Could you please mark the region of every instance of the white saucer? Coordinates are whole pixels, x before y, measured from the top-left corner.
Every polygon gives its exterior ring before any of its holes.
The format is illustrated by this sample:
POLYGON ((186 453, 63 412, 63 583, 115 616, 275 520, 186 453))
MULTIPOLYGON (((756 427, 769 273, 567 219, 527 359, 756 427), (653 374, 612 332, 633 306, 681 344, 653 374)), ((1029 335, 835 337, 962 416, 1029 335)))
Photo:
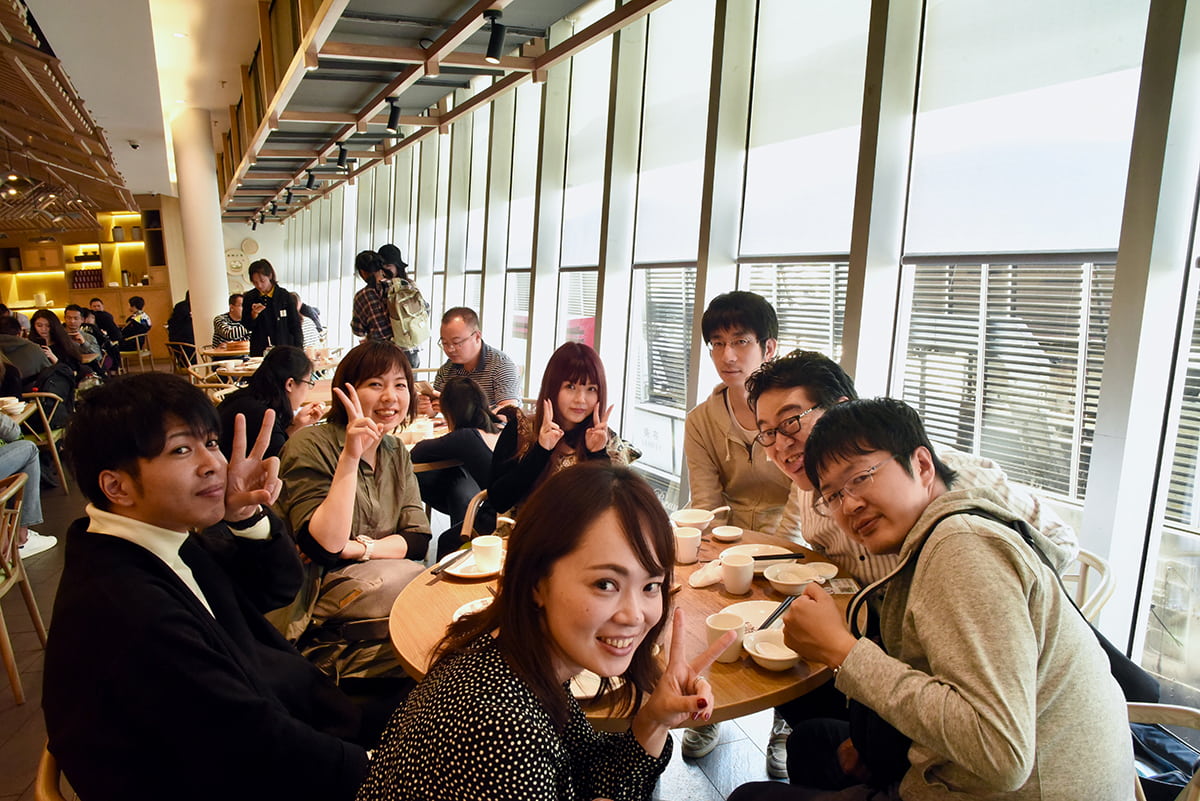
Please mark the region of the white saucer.
MULTIPOLYGON (((480 579, 495 576, 501 572, 500 567, 492 571, 482 571, 476 563, 473 552, 444 570, 446 574, 460 578, 469 579, 480 579)), ((502 552, 500 563, 502 568, 504 556, 502 552)))
MULTIPOLYGON (((749 543, 730 547, 723 550, 720 555, 723 559, 727 554, 745 554, 751 556, 758 556, 790 553, 789 549, 775 545, 756 543, 749 543)), ((755 562, 755 573, 761 575, 769 564, 786 563, 790 560, 776 560, 769 562, 755 562)), ((797 561, 803 557, 797 554, 797 561)))
POLYGON ((452 615, 452 621, 456 621, 465 616, 482 610, 488 607, 492 602, 493 598, 490 596, 471 601, 459 607, 452 615))
POLYGON ((716 540, 724 542, 733 542, 741 539, 744 530, 739 527, 733 526, 718 526, 711 529, 712 536, 716 540))
MULTIPOLYGON (((775 601, 745 601, 730 605, 721 610, 722 612, 731 613, 739 616, 750 625, 757 629, 766 618, 780 605, 775 601)), ((771 626, 782 625, 781 619, 774 622, 771 626)))

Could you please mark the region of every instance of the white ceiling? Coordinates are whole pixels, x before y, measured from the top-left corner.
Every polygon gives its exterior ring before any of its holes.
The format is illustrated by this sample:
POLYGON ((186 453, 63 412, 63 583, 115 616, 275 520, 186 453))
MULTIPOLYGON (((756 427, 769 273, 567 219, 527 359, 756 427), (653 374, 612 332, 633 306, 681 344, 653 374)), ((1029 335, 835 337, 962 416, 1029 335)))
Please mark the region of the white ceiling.
POLYGON ((258 41, 258 0, 106 0, 102 3, 73 0, 25 0, 37 22, 96 123, 103 128, 117 166, 131 192, 177 194, 172 185, 165 130, 171 116, 190 106, 212 110, 216 132, 228 129, 228 108, 241 94, 238 65, 248 62, 258 41), (135 151, 129 144, 132 140, 140 145, 135 151))

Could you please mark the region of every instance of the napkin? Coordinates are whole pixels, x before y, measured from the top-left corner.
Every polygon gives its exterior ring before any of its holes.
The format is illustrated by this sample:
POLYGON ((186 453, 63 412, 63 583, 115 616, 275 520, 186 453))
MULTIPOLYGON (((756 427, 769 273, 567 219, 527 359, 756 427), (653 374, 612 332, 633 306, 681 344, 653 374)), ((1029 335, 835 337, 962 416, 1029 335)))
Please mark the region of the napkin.
POLYGON ((709 562, 693 573, 689 578, 689 585, 694 588, 699 588, 711 585, 721 580, 722 573, 721 572, 722 563, 720 559, 716 559, 709 562))

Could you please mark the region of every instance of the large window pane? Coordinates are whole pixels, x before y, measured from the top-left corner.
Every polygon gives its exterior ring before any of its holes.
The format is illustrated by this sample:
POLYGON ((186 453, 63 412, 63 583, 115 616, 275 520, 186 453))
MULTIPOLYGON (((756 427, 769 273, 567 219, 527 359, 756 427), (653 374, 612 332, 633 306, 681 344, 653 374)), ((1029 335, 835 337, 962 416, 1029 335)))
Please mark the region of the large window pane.
POLYGON ((596 298, 598 273, 595 269, 586 271, 573 271, 560 273, 558 293, 558 336, 556 343, 570 341, 581 342, 595 348, 596 298))
POLYGON ((509 225, 508 268, 529 268, 532 264, 532 247, 534 227, 535 196, 537 184, 539 138, 542 84, 526 83, 516 89, 516 105, 512 151, 512 171, 509 213, 509 225))
POLYGON ((635 262, 692 261, 697 255, 703 172, 714 17, 714 0, 676 0, 650 14, 648 38, 635 245, 635 262))
POLYGON ((1000 4, 985 0, 930 0, 927 13, 918 111, 915 134, 906 250, 910 253, 1032 252, 1116 249, 1149 0, 1018 0, 1000 4))
MULTIPOLYGON (((525 364, 526 358, 529 324, 530 274, 527 270, 522 272, 510 272, 506 275, 505 310, 502 350, 518 364, 525 364)), ((536 380, 540 382, 540 375, 536 380)))
POLYGON ((741 254, 848 253, 856 174, 869 7, 869 0, 845 0, 835 3, 812 0, 760 0, 755 48, 755 62, 741 247, 741 254))
POLYGON ((780 264, 749 264, 741 268, 739 288, 764 296, 774 307, 779 319, 780 331, 778 353, 784 354, 798 348, 821 351, 836 361, 841 360, 848 264, 780 264))

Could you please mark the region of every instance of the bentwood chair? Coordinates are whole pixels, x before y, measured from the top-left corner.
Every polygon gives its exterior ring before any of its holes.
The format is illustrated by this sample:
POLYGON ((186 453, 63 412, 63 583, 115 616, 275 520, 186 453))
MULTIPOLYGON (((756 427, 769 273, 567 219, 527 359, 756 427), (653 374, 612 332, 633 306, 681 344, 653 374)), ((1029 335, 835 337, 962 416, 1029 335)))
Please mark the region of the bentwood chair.
MULTIPOLYGON (((0 481, 0 599, 13 588, 19 586, 35 630, 44 648, 47 640, 47 633, 19 552, 18 533, 24 493, 28 477, 26 473, 17 473, 0 481)), ((17 704, 23 704, 26 700, 2 608, 0 608, 0 652, 17 704)))
POLYGON ((194 344, 183 342, 177 342, 167 341, 166 346, 174 362, 175 372, 182 374, 187 372, 190 366, 197 364, 197 350, 194 344))
POLYGON ((35 414, 21 422, 25 430, 23 438, 34 443, 40 449, 49 451, 60 481, 60 486, 64 494, 69 494, 68 480, 61 461, 58 446, 65 433, 65 421, 61 427, 53 428, 51 423, 64 400, 56 394, 42 391, 24 393, 21 398, 36 405, 35 414))
POLYGON ((148 342, 149 332, 141 334, 124 337, 124 345, 120 352, 121 356, 122 372, 128 372, 132 358, 137 358, 139 365, 139 372, 145 372, 145 361, 149 359, 151 371, 156 369, 153 355, 149 348, 148 342))
POLYGON ((48 751, 48 747, 44 747, 39 762, 33 789, 35 801, 67 801, 60 787, 61 772, 53 755, 48 751))
POLYGON ((1063 576, 1064 584, 1074 588, 1073 597, 1082 614, 1089 622, 1096 623, 1101 610, 1115 592, 1115 580, 1108 562, 1094 553, 1081 549, 1076 559, 1077 565, 1073 565, 1066 570, 1063 576))

